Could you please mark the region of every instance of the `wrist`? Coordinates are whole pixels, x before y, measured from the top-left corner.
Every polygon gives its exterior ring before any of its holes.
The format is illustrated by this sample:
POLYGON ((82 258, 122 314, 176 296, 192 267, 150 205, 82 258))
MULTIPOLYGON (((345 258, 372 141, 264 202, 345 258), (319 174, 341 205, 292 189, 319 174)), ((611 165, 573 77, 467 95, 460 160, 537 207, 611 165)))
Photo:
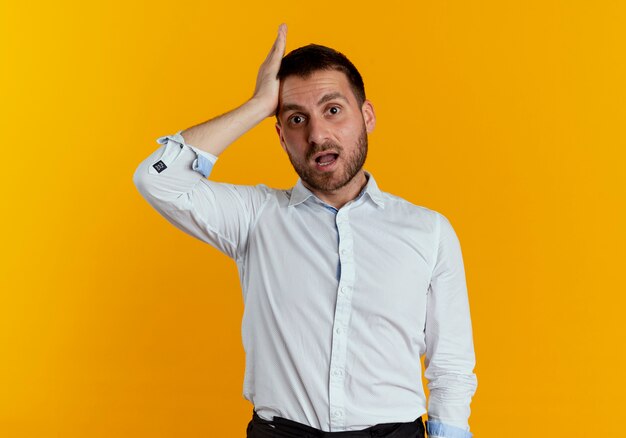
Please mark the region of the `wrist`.
POLYGON ((268 99, 257 95, 252 96, 246 103, 251 109, 253 113, 257 115, 261 120, 265 118, 274 116, 276 111, 277 105, 277 99, 268 99))

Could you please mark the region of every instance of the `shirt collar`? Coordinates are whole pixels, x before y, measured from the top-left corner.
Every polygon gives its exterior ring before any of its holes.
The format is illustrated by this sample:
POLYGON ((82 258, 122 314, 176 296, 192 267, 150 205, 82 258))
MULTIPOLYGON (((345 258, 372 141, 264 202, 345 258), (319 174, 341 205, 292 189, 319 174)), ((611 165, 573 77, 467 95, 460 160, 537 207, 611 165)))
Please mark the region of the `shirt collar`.
MULTIPOLYGON (((358 199, 366 193, 375 204, 384 209, 384 197, 373 176, 367 171, 364 172, 368 180, 365 186, 359 195, 354 199, 358 199)), ((297 205, 305 201, 310 197, 316 197, 313 193, 303 185, 300 177, 291 191, 291 197, 288 205, 291 206, 297 205)))

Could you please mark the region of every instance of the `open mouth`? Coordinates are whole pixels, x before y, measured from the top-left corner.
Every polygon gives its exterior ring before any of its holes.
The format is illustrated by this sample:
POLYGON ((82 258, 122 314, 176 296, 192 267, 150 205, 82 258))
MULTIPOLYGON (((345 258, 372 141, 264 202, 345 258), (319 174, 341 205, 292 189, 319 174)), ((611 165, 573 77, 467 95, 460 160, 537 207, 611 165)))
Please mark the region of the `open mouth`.
POLYGON ((317 157, 316 158, 315 160, 318 166, 318 167, 322 167, 322 168, 330 166, 335 163, 338 157, 338 153, 326 153, 328 154, 323 154, 317 157))

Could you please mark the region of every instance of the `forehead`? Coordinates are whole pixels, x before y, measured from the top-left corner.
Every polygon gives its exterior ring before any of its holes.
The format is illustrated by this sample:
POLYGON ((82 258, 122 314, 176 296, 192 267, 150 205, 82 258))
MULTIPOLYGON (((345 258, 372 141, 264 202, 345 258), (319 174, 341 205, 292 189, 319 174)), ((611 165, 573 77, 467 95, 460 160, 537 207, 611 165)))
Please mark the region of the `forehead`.
POLYGON ((279 108, 286 104, 295 104, 303 106, 315 106, 319 99, 327 94, 339 92, 344 97, 351 103, 356 103, 356 101, 346 75, 342 72, 335 70, 318 70, 306 77, 302 77, 293 75, 286 78, 280 83, 279 101, 279 108))

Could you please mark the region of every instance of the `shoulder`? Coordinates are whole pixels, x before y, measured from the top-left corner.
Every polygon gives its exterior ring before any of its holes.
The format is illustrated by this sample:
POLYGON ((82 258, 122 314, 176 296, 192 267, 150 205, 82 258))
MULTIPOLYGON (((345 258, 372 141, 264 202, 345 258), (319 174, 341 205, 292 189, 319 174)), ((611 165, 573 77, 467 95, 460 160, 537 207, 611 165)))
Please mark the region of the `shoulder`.
POLYGON ((386 192, 381 192, 385 203, 385 208, 386 214, 393 215, 397 215, 409 218, 412 221, 417 221, 426 226, 434 230, 440 226, 439 222, 446 217, 441 213, 429 207, 413 202, 394 194, 386 192))

